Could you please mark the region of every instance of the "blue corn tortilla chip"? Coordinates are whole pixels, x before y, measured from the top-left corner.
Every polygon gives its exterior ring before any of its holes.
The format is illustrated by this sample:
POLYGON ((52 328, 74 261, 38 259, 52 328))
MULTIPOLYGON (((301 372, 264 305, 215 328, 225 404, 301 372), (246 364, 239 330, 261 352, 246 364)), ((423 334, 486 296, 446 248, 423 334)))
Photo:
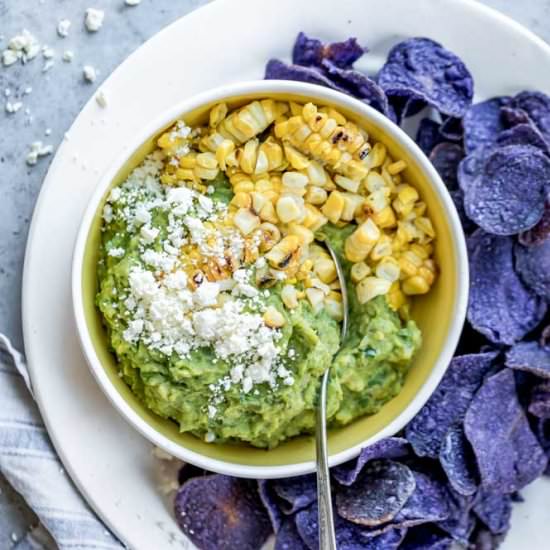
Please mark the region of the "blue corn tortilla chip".
POLYGON ((442 531, 430 525, 422 525, 408 530, 407 534, 399 550, 448 550, 452 547, 453 540, 442 531))
POLYGON ((510 145, 494 150, 486 159, 481 170, 463 190, 465 194, 464 201, 466 213, 476 224, 488 232, 498 235, 513 235, 531 228, 537 224, 543 215, 547 184, 550 179, 550 159, 538 148, 528 145, 510 145))
POLYGON ((550 97, 543 93, 538 91, 524 91, 515 96, 514 103, 517 108, 521 109, 527 113, 530 119, 538 128, 546 140, 550 142, 550 97))
POLYGON ((528 412, 534 416, 541 419, 550 418, 550 380, 541 380, 532 388, 530 402, 528 406, 528 412))
POLYGON ((498 135, 507 128, 502 117, 502 109, 511 102, 511 97, 496 97, 470 106, 466 112, 462 120, 464 131, 464 143, 465 151, 469 154, 479 149, 483 149, 494 144, 498 135))
MULTIPOLYGON (((366 532, 363 527, 350 522, 341 517, 335 512, 335 529, 337 546, 338 550, 390 550, 398 548, 405 534, 406 530, 396 529, 392 529, 386 532, 373 536, 366 532)), ((297 513, 295 517, 298 532, 309 550, 319 550, 318 521, 318 505, 315 503, 308 508, 297 513)))
POLYGON ((515 105, 512 98, 510 98, 510 102, 501 108, 501 117, 505 127, 510 128, 516 125, 521 124, 533 124, 527 112, 520 108, 515 105))
POLYGON ((497 535, 506 533, 510 527, 510 521, 512 510, 512 500, 510 495, 489 492, 481 489, 476 496, 475 502, 473 506, 473 511, 489 530, 492 534, 497 535))
POLYGON ((309 475, 300 476, 283 479, 277 479, 272 482, 273 490, 281 498, 281 510, 286 514, 293 514, 297 511, 307 507, 313 503, 317 498, 317 490, 316 477, 313 473, 309 475))
POLYGON ((265 73, 265 79, 288 80, 306 82, 319 85, 333 89, 342 93, 347 93, 347 91, 334 83, 322 73, 319 69, 312 67, 307 67, 296 65, 289 65, 277 59, 272 59, 267 62, 265 73))
POLYGON ((444 141, 444 139, 440 132, 441 124, 429 118, 425 117, 420 121, 415 139, 416 143, 428 157, 435 146, 444 141))
POLYGON ((498 354, 496 351, 486 353, 474 354, 455 357, 451 362, 440 384, 425 405, 407 426, 405 431, 407 439, 418 456, 427 456, 431 458, 438 458, 443 443, 450 428, 461 423, 472 398, 475 392, 481 384, 485 375, 489 372, 498 354))
POLYGON ((458 185, 457 174, 459 165, 464 157, 463 147, 455 143, 444 142, 435 146, 429 156, 430 160, 440 175, 443 181, 449 190, 458 190, 458 185))
POLYGON ((283 520, 283 514, 280 507, 281 503, 273 488, 272 481, 270 480, 258 480, 258 491, 260 499, 265 508, 271 523, 274 532, 277 533, 281 527, 283 520))
POLYGON ((355 459, 339 466, 334 467, 331 471, 332 476, 341 484, 347 486, 351 485, 356 481, 366 464, 372 460, 379 459, 390 459, 399 458, 407 455, 409 450, 409 445, 406 439, 399 437, 391 437, 381 440, 361 450, 360 455, 355 459))
POLYGON ((537 245, 540 244, 548 238, 550 238, 550 195, 546 197, 544 212, 538 223, 531 229, 518 235, 518 240, 522 245, 527 246, 537 245))
POLYGON ((453 117, 446 117, 442 124, 440 128, 440 133, 444 139, 453 142, 458 142, 462 141, 463 137, 464 131, 461 118, 453 117))
POLYGON ((309 550, 298 532, 294 518, 289 518, 284 521, 276 536, 274 550, 309 550))
POLYGON ((541 346, 546 348, 550 348, 550 325, 547 325, 541 332, 539 342, 541 346))
POLYGON ((494 550, 500 547, 501 544, 504 539, 504 535, 493 535, 489 530, 485 529, 477 529, 473 536, 473 543, 469 546, 475 550, 494 550))
POLYGON ((535 340, 530 342, 519 342, 509 349, 506 354, 505 365, 510 368, 529 372, 539 377, 550 380, 550 350, 541 346, 535 340))
POLYGON ((442 467, 446 474, 450 484, 457 493, 467 496, 473 495, 476 491, 478 486, 477 473, 475 466, 475 459, 464 434, 462 427, 456 426, 448 431, 446 435, 440 451, 439 459, 442 467))
POLYGON ((550 303, 550 235, 546 239, 539 243, 526 247, 520 244, 515 246, 516 271, 526 286, 550 303))
POLYGON ((464 205, 464 192, 460 189, 450 190, 450 195, 452 199, 458 214, 463 230, 467 235, 473 232, 477 227, 467 216, 465 212, 464 205))
POLYGON ((413 473, 406 465, 388 460, 377 460, 367 464, 358 480, 351 486, 344 486, 339 489, 335 499, 337 511, 340 516, 354 523, 367 526, 376 526, 391 521, 402 508, 415 489, 415 479, 413 473))
POLYGON ((547 457, 530 428, 528 421, 517 397, 513 371, 505 369, 486 379, 474 398, 465 416, 464 425, 465 434, 472 446, 480 474, 481 484, 486 491, 502 493, 511 493, 519 490, 542 474, 547 464, 547 457))
POLYGON ((471 325, 493 343, 511 345, 520 340, 543 320, 546 310, 546 305, 542 299, 526 288, 514 271, 513 258, 513 241, 508 237, 493 236, 479 229, 467 239, 470 268, 470 292, 467 318, 471 325))
POLYGON ((368 50, 360 46, 355 38, 349 38, 342 42, 324 43, 318 39, 309 37, 304 33, 300 31, 295 42, 292 54, 292 62, 297 65, 308 66, 315 66, 320 67, 324 60, 328 60, 338 67, 345 69, 351 68, 355 62, 368 50))
POLYGON ((476 526, 476 518, 472 512, 472 508, 475 496, 464 496, 457 493, 448 487, 448 500, 450 513, 448 519, 435 523, 436 526, 450 535, 452 539, 467 547, 468 546, 470 537, 476 526))
POLYGON ((420 100, 436 108, 440 113, 455 117, 462 117, 471 103, 473 95, 473 79, 463 62, 454 54, 435 41, 427 38, 418 37, 406 40, 398 44, 391 49, 386 62, 380 71, 378 77, 378 82, 389 96, 395 96, 406 97, 412 100, 420 100))
POLYGON ((176 521, 183 532, 192 542, 203 550, 257 550, 267 539, 272 532, 270 522, 258 495, 256 482, 219 475, 208 475, 208 476, 192 478, 185 482, 178 491, 174 504, 176 521))
POLYGON ((346 90, 348 94, 363 101, 387 116, 391 118, 391 113, 389 107, 388 100, 384 91, 376 82, 361 72, 351 69, 343 69, 334 64, 326 60, 322 64, 326 75, 339 87, 346 90))
POLYGON ((514 126, 499 133, 496 139, 496 145, 500 147, 511 145, 530 145, 539 149, 548 155, 550 152, 548 143, 547 143, 539 130, 532 123, 522 123, 514 126))

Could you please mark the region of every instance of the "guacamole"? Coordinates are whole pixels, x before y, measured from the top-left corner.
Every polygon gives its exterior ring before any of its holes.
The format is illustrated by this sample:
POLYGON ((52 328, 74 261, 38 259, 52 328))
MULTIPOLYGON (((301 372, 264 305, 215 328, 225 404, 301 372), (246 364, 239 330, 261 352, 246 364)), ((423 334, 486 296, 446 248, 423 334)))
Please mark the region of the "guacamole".
MULTIPOLYGON (((175 421, 182 432, 190 432, 210 442, 245 442, 258 447, 272 448, 292 436, 314 432, 316 403, 322 373, 332 365, 327 409, 329 421, 333 426, 342 426, 365 414, 373 414, 400 391, 413 355, 420 346, 421 334, 413 321, 403 321, 382 295, 360 305, 353 284, 349 281, 350 315, 349 334, 344 342, 340 342, 340 323, 323 308, 317 310, 305 299, 291 309, 285 308, 282 298, 284 279, 267 288, 260 288, 254 276, 265 264, 258 258, 234 288, 223 291, 223 282, 211 283, 191 272, 201 261, 188 252, 187 276, 178 271, 177 254, 193 240, 203 246, 210 240, 200 233, 195 219, 199 219, 203 231, 222 217, 233 194, 226 178, 220 174, 206 196, 168 188, 157 182, 160 160, 152 158, 136 171, 123 186, 114 189, 106 204, 98 273, 97 301, 122 378, 152 412, 175 421), (277 311, 285 324, 273 331, 257 323, 259 313, 267 308, 277 311), (243 339, 237 352, 227 348, 241 334, 243 339), (199 305, 190 322, 186 315, 199 305), (216 311, 222 310, 221 317, 213 318, 216 311), (240 300, 241 305, 235 310, 234 301, 240 300), (199 343, 188 338, 192 333, 199 343), (266 371, 267 357, 272 361, 266 371), (194 287, 194 295, 186 289, 194 287)), ((351 263, 344 260, 343 243, 350 229, 327 226, 322 230, 340 255, 349 278, 351 263)))

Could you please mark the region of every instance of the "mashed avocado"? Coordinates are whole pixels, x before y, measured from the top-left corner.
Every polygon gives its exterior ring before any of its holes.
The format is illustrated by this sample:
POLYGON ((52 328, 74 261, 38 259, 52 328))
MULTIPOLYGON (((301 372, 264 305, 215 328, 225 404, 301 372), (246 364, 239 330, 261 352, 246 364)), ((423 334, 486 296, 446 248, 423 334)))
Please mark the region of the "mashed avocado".
MULTIPOLYGON (((289 311, 281 302, 282 282, 258 294, 261 304, 274 306, 284 317, 286 322, 276 342, 282 361, 276 384, 260 383, 244 393, 240 385, 226 383, 234 366, 231 359, 221 360, 210 346, 199 347, 182 354, 155 348, 136 337, 129 337, 131 311, 136 307, 128 293, 131 269, 140 263, 143 252, 143 235, 153 239, 153 251, 160 255, 165 240, 169 237, 173 219, 160 209, 152 207, 149 232, 138 232, 128 222, 128 197, 137 193, 135 186, 128 186, 111 198, 106 212, 98 274, 97 305, 102 314, 113 352, 117 359, 121 376, 143 403, 158 415, 176 420, 182 432, 191 432, 208 441, 243 441, 259 447, 274 447, 289 437, 314 431, 316 401, 322 372, 333 364, 328 399, 328 412, 331 425, 344 425, 365 414, 373 414, 400 391, 412 357, 420 344, 420 332, 413 321, 403 322, 382 296, 362 305, 357 302, 354 288, 349 284, 350 308, 350 330, 345 342, 340 346, 340 325, 323 309, 316 314, 306 300, 300 300, 298 307, 289 311)), ((341 252, 344 239, 350 229, 331 227, 322 229, 335 248, 341 252)), ((216 202, 227 202, 232 194, 222 177, 215 185, 215 192, 209 197, 216 202)), ((153 207, 161 191, 151 183, 146 191, 153 207)), ((344 261, 345 270, 351 267, 344 261)))

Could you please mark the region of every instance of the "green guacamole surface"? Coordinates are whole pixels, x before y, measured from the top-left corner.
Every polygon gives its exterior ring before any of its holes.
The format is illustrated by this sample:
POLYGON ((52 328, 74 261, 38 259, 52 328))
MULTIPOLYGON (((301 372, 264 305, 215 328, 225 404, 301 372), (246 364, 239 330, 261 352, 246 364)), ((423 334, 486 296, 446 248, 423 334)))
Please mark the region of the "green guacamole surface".
MULTIPOLYGON (((124 301, 130 267, 140 260, 138 239, 128 231, 116 213, 120 207, 115 201, 111 204, 115 214, 112 220, 104 223, 98 270, 98 289, 96 302, 104 321, 112 351, 116 357, 121 376, 143 403, 157 415, 175 420, 183 432, 191 432, 199 437, 218 442, 245 442, 254 446, 272 448, 290 437, 314 431, 316 401, 322 373, 332 365, 328 399, 328 414, 331 425, 342 426, 363 415, 375 413, 400 391, 412 358, 420 345, 422 335, 413 321, 404 322, 389 307, 384 297, 379 297, 364 305, 357 303, 354 286, 349 282, 350 314, 349 332, 345 341, 340 343, 340 325, 324 311, 315 314, 306 300, 300 300, 299 307, 289 311, 284 307, 280 298, 281 283, 271 288, 263 298, 266 304, 273 305, 287 318, 278 345, 295 382, 291 385, 279 384, 273 388, 268 383, 257 384, 252 391, 245 393, 236 384, 227 389, 214 417, 207 414, 213 384, 227 376, 232 366, 230 361, 216 360, 212 349, 204 347, 192 351, 188 357, 183 358, 176 353, 166 356, 140 342, 129 343, 122 335, 128 324, 124 301), (108 253, 114 248, 123 249, 124 253, 115 257, 108 253)), ((349 229, 323 228, 323 232, 337 250, 341 251, 349 229)), ((226 202, 231 196, 225 181, 217 182, 215 193, 210 197, 226 202)), ((153 225, 159 229, 161 240, 167 224, 166 215, 153 215, 153 225)), ((343 262, 347 272, 350 266, 343 262)))

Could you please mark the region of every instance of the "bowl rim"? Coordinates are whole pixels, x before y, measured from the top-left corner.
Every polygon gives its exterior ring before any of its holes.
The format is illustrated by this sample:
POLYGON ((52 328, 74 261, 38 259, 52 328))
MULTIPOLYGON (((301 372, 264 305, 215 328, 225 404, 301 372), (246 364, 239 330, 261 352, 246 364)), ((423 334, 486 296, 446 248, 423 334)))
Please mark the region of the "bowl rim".
MULTIPOLYGON (((106 171, 99 177, 97 185, 90 198, 80 224, 73 252, 71 280, 73 313, 81 346, 87 363, 98 385, 114 407, 130 425, 151 442, 173 456, 215 472, 244 478, 276 478, 296 476, 313 472, 316 468, 314 460, 287 465, 269 466, 258 466, 238 464, 208 457, 175 443, 148 424, 125 400, 111 382, 101 362, 97 356, 88 329, 84 312, 82 286, 83 262, 90 229, 100 203, 116 175, 136 150, 152 136, 178 118, 204 105, 225 99, 248 95, 294 94, 339 104, 370 121, 411 154, 435 191, 438 200, 444 208, 444 216, 448 224, 456 258, 456 280, 457 294, 449 329, 441 351, 428 377, 409 404, 389 423, 376 434, 368 439, 369 445, 398 432, 415 416, 434 391, 442 378, 455 352, 466 315, 469 284, 468 259, 465 238, 456 208, 441 178, 426 156, 412 139, 400 128, 383 115, 365 103, 340 92, 313 84, 284 80, 252 80, 224 85, 196 94, 173 105, 141 130, 116 156, 106 171)), ((340 464, 357 456, 365 445, 365 440, 338 453, 329 456, 330 467, 340 464)))

